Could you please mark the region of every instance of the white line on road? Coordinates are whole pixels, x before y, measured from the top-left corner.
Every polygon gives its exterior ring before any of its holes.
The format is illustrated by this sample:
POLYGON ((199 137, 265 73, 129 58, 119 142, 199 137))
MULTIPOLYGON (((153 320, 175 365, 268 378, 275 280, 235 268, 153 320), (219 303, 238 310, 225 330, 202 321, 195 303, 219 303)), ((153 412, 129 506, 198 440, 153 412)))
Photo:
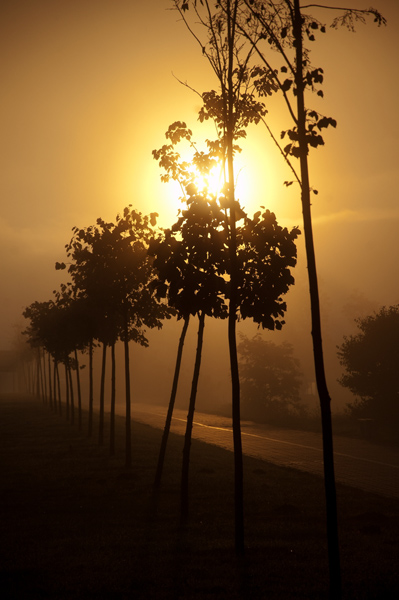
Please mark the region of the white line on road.
MULTIPOLYGON (((322 452, 322 448, 318 448, 283 440, 272 438, 265 436, 246 432, 242 432, 242 435, 253 437, 291 446, 322 452)), ((338 456, 383 466, 391 467, 399 470, 399 465, 392 464, 347 454, 336 452, 334 450, 334 456, 338 456)), ((193 424, 205 428, 231 432, 233 428, 227 427, 221 427, 209 425, 194 421, 193 424)), ((173 417, 174 420, 186 422, 186 420, 177 417, 173 417)))

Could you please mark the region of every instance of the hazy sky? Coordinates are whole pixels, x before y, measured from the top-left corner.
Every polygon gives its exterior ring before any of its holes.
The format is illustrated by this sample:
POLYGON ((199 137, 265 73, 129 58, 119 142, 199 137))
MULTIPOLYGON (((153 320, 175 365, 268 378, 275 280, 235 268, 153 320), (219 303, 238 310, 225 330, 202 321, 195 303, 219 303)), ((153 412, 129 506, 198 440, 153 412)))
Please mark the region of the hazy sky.
MULTIPOLYGON (((128 203, 145 213, 157 211, 164 227, 173 223, 177 206, 166 186, 159 181, 159 169, 150 152, 164 143, 164 133, 170 123, 180 118, 195 127, 199 105, 197 96, 176 81, 173 74, 201 92, 214 87, 214 79, 204 58, 167 0, 26 0, 2 0, 0 11, 0 69, 2 81, 0 124, 0 144, 1 348, 7 348, 13 332, 12 325, 21 323, 21 310, 35 300, 48 300, 66 274, 54 271, 54 262, 65 258, 64 246, 70 239, 72 226, 91 226, 99 216, 111 221, 128 203)), ((311 180, 319 192, 313 203, 316 250, 322 292, 326 297, 325 319, 328 311, 338 313, 354 293, 378 305, 399 303, 398 262, 399 255, 398 150, 399 126, 398 98, 399 4, 396 0, 374 0, 373 5, 387 17, 388 27, 359 26, 357 33, 331 30, 312 46, 312 63, 325 69, 324 99, 316 107, 339 122, 336 130, 326 130, 324 147, 311 154, 311 180)), ((282 225, 302 225, 298 189, 284 187, 282 182, 290 176, 263 129, 252 127, 243 151, 241 180, 246 182, 250 195, 243 201, 251 212, 263 204, 273 209, 282 225)), ((291 126, 280 111, 270 111, 269 122, 278 136, 281 128, 291 126)), ((307 276, 301 241, 298 278, 307 276)), ((368 7, 368 0, 351 0, 350 7, 368 7)), ((318 13, 319 18, 328 24, 332 15, 318 13)), ((329 5, 340 6, 343 0, 329 0, 329 5)), ((306 290, 306 278, 297 284, 306 290)))

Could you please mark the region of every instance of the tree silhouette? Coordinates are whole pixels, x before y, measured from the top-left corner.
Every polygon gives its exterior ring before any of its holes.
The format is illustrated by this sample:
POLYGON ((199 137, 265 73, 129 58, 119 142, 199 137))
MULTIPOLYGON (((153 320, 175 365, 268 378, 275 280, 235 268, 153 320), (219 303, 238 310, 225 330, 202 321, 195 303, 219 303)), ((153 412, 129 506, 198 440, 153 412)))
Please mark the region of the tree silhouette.
MULTIPOLYGON (((109 344, 113 345, 118 338, 122 340, 124 346, 125 364, 126 442, 125 453, 125 467, 130 467, 132 462, 131 447, 131 392, 129 342, 133 341, 144 346, 149 345, 145 333, 145 328, 162 327, 162 319, 170 317, 170 311, 166 304, 156 298, 149 285, 154 276, 152 260, 147 253, 149 243, 154 234, 153 227, 156 223, 156 212, 146 217, 129 206, 124 209, 123 214, 117 215, 115 224, 106 222, 99 218, 94 226, 83 229, 73 228, 74 236, 67 248, 67 255, 72 261, 67 270, 71 275, 78 294, 86 299, 91 308, 94 319, 93 338, 100 340, 103 345, 103 374, 105 367, 105 346, 109 344)), ((103 410, 100 405, 100 441, 102 437, 101 428, 101 417, 103 410)), ((113 381, 115 377, 114 352, 113 354, 113 381)), ((103 403, 103 384, 100 401, 103 403)), ((113 395, 112 405, 114 410, 115 399, 113 395)), ((62 262, 59 267, 65 267, 62 262)))
MULTIPOLYGON (((303 13, 298 0, 268 0, 264 2, 253 0, 227 0, 216 3, 223 15, 226 24, 230 22, 232 10, 236 17, 236 25, 243 39, 248 42, 263 64, 250 72, 261 98, 269 95, 271 90, 279 90, 285 99, 293 124, 292 128, 282 132, 281 138, 289 137, 289 143, 282 149, 264 118, 264 113, 260 116, 292 171, 295 179, 300 185, 310 292, 313 346, 317 386, 321 405, 327 514, 327 526, 329 549, 330 583, 332 596, 340 598, 341 592, 334 468, 333 458, 330 398, 326 383, 321 335, 319 299, 310 207, 311 189, 309 179, 308 157, 309 147, 316 148, 325 142, 320 134, 325 127, 337 125, 334 119, 321 115, 316 111, 307 109, 305 103, 305 91, 309 90, 322 97, 323 93, 319 86, 323 79, 323 69, 311 67, 308 50, 304 45, 304 40, 314 42, 316 31, 325 32, 325 27, 316 19, 303 13), (290 155, 300 159, 300 171, 298 175, 290 160, 290 155), (276 49, 278 58, 283 60, 283 65, 275 68, 276 49)), ((361 10, 339 9, 341 13, 332 23, 333 28, 341 24, 353 29, 356 20, 364 21, 366 15, 372 15, 379 26, 386 22, 376 9, 361 10)), ((332 9, 318 4, 309 6, 332 9)), ((293 181, 286 181, 285 185, 291 185, 293 181)), ((189 8, 185 1, 183 9, 189 8)))
POLYGON ((383 307, 372 315, 355 320, 359 331, 356 335, 344 336, 344 341, 338 348, 338 356, 345 371, 339 381, 354 394, 356 398, 354 403, 349 405, 350 411, 354 416, 372 419, 391 429, 396 428, 399 420, 399 379, 398 374, 399 354, 399 305, 383 307))
POLYGON ((154 492, 157 493, 160 487, 166 453, 168 439, 170 431, 178 385, 182 357, 185 340, 190 318, 189 315, 184 318, 181 334, 179 340, 175 366, 171 391, 165 423, 161 442, 154 482, 154 492))
MULTIPOLYGON (((248 0, 238 1, 240 5, 239 28, 245 39, 249 40, 262 63, 258 73, 258 92, 264 96, 263 80, 272 78, 284 98, 293 124, 292 128, 282 132, 281 139, 288 137, 289 142, 281 151, 290 166, 301 189, 301 197, 310 294, 313 348, 315 371, 321 410, 323 438, 323 447, 330 576, 330 590, 332 597, 341 597, 341 582, 338 537, 331 415, 331 401, 326 382, 321 331, 320 307, 311 214, 311 191, 308 160, 309 149, 325 144, 321 132, 329 126, 336 127, 336 121, 306 107, 305 94, 308 90, 323 98, 323 92, 319 86, 323 81, 323 69, 313 67, 310 62, 309 49, 305 47, 305 40, 310 43, 315 41, 317 32, 325 33, 325 26, 316 19, 304 13, 298 0, 289 0, 258 2, 248 0), (299 158, 300 167, 298 175, 290 162, 289 156, 299 158), (274 63, 275 54, 271 50, 277 51, 277 56, 283 60, 283 65, 276 69, 274 63)), ((339 9, 340 14, 332 23, 333 28, 341 24, 353 29, 355 21, 364 21, 367 15, 373 16, 378 25, 384 24, 385 20, 376 9, 361 10, 339 9)), ((331 7, 319 5, 308 5, 331 9, 331 7)), ((293 181, 286 181, 285 185, 291 185, 293 181)))
MULTIPOLYGON (((153 284, 159 298, 166 297, 169 305, 176 309, 180 317, 184 319, 184 323, 177 360, 177 367, 179 368, 183 343, 190 315, 198 315, 199 322, 196 355, 189 404, 183 452, 181 491, 181 521, 185 522, 188 515, 189 464, 193 421, 201 361, 205 317, 225 318, 227 314, 227 307, 224 301, 226 282, 222 275, 226 269, 221 267, 225 259, 226 245, 222 235, 224 216, 215 200, 196 193, 196 188, 192 184, 188 189, 187 207, 175 224, 160 237, 152 241, 149 252, 155 257, 154 266, 159 274, 153 284)), ((176 369, 169 410, 171 416, 177 385, 178 369, 176 369)), ((168 414, 164 431, 165 445, 171 421, 168 414)), ((162 444, 159 465, 159 470, 164 459, 164 447, 162 444)), ((159 488, 160 473, 158 473, 156 483, 159 488)))
POLYGON ((217 78, 219 89, 202 94, 203 106, 200 112, 200 121, 212 119, 216 126, 218 137, 216 142, 208 143, 211 152, 215 153, 222 162, 226 181, 224 205, 226 212, 226 227, 229 261, 229 289, 228 336, 232 390, 232 408, 234 455, 235 487, 235 547, 238 554, 244 553, 244 513, 243 490, 243 467, 240 414, 240 387, 237 351, 236 328, 238 301, 237 291, 239 271, 237 260, 236 224, 244 215, 235 194, 234 154, 238 151, 237 140, 246 136, 245 128, 252 122, 257 122, 265 110, 263 103, 257 102, 250 88, 247 69, 251 55, 251 50, 243 53, 238 41, 237 30, 237 2, 225 2, 226 12, 221 11, 218 2, 214 11, 210 3, 206 0, 199 5, 195 2, 175 2, 175 6, 189 30, 193 33, 217 78), (207 38, 205 42, 196 35, 185 16, 190 4, 197 20, 206 28, 207 38))
MULTIPOLYGON (((167 297, 169 303, 178 310, 179 315, 198 314, 200 318, 197 350, 187 424, 183 465, 181 514, 184 521, 188 511, 188 473, 189 451, 201 352, 205 313, 211 316, 227 316, 227 308, 220 302, 231 297, 232 275, 229 245, 228 211, 229 201, 224 192, 217 196, 197 193, 188 164, 180 161, 180 156, 174 147, 183 139, 188 140, 194 149, 194 157, 198 159, 198 152, 191 139, 192 132, 181 122, 175 122, 168 129, 167 136, 173 142, 153 153, 168 175, 162 177, 167 181, 168 176, 178 180, 187 192, 186 200, 188 207, 174 226, 165 232, 163 237, 153 241, 149 251, 156 256, 154 263, 158 270, 157 294, 167 297)), ((278 225, 274 214, 269 211, 257 212, 251 220, 237 204, 236 209, 244 224, 236 228, 236 261, 238 265, 236 283, 236 310, 241 318, 251 318, 264 328, 281 328, 286 305, 282 298, 294 280, 289 269, 296 265, 296 251, 295 240, 299 232, 296 227, 290 232, 278 225)), ((162 469, 166 441, 173 407, 169 408, 164 433, 164 443, 161 447, 159 469, 162 469)), ((209 155, 201 154, 201 165, 208 165, 213 159, 212 151, 209 155)), ((156 487, 159 486, 160 471, 157 471, 156 487)))
MULTIPOLYGON (((49 380, 50 390, 49 401, 50 407, 53 407, 53 397, 51 391, 51 355, 49 350, 48 335, 48 315, 52 305, 52 301, 42 302, 35 301, 23 311, 23 316, 27 319, 29 319, 29 324, 23 332, 23 334, 27 336, 27 341, 30 347, 37 350, 37 360, 40 361, 41 357, 40 349, 43 348, 43 352, 48 351, 49 363, 49 380)), ((40 365, 38 362, 37 368, 39 371, 40 365)))
POLYGON ((24 333, 28 336, 29 343, 35 347, 42 347, 52 356, 54 363, 54 379, 53 388, 54 392, 53 405, 57 411, 62 412, 59 371, 58 367, 60 363, 64 364, 65 373, 66 417, 74 425, 75 411, 71 370, 77 368, 76 360, 70 356, 81 343, 81 330, 76 327, 74 305, 71 295, 71 289, 62 284, 61 290, 55 293, 55 299, 43 303, 35 302, 25 309, 23 316, 30 319, 30 324, 24 333), (57 402, 57 390, 58 392, 58 405, 57 402))
MULTIPOLYGON (((236 323, 239 310, 249 310, 250 299, 245 300, 244 289, 239 289, 242 284, 238 254, 239 245, 237 224, 245 215, 235 195, 234 155, 239 149, 237 141, 246 136, 246 129, 250 123, 258 123, 267 113, 263 100, 259 101, 256 96, 257 83, 256 74, 250 65, 254 49, 251 45, 244 45, 239 38, 238 25, 240 2, 229 0, 213 3, 206 0, 200 3, 194 2, 180 2, 176 0, 174 3, 187 27, 199 44, 203 53, 208 60, 218 82, 218 91, 213 90, 201 94, 203 105, 199 113, 200 121, 212 119, 216 127, 218 138, 215 142, 207 140, 210 155, 220 158, 223 166, 225 179, 224 194, 221 204, 226 213, 225 226, 229 260, 229 296, 228 334, 231 378, 232 382, 232 403, 235 485, 235 545, 237 554, 242 554, 244 550, 243 468, 240 419, 240 387, 237 352, 236 323), (205 29, 207 36, 205 43, 196 33, 186 18, 186 12, 190 8, 194 11, 196 20, 205 29)), ((265 75, 263 79, 263 88, 265 95, 271 94, 277 87, 272 77, 265 75)), ((261 319, 263 326, 274 328, 279 323, 278 319, 273 319, 273 310, 261 319)), ((255 317, 257 312, 259 317, 262 311, 260 307, 255 310, 249 311, 247 316, 255 317)))
POLYGON ((264 339, 258 334, 251 339, 246 336, 241 335, 238 349, 240 360, 240 370, 242 394, 243 411, 248 419, 263 422, 275 422, 279 424, 287 422, 287 418, 295 418, 304 412, 301 402, 300 392, 302 375, 298 361, 294 358, 292 345, 285 343, 279 345, 264 339))

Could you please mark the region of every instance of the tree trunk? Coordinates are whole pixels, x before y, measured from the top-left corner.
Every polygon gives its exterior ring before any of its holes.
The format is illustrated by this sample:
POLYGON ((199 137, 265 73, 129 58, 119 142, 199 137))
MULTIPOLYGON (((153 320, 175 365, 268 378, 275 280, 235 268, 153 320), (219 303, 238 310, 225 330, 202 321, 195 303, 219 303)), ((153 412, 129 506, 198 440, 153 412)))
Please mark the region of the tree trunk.
POLYGON ((36 397, 39 398, 41 397, 41 361, 40 348, 37 348, 36 357, 36 393, 36 397))
POLYGON ((57 363, 55 359, 53 361, 53 378, 54 398, 54 409, 56 413, 58 411, 57 396, 57 363))
POLYGON ((125 393, 126 407, 125 426, 126 430, 125 441, 125 468, 131 468, 132 464, 131 434, 131 402, 130 379, 130 366, 128 332, 128 325, 126 317, 125 326, 124 352, 125 356, 125 393))
POLYGON ((306 113, 304 101, 304 88, 302 67, 303 61, 302 32, 302 18, 299 5, 299 0, 295 0, 294 33, 296 44, 296 77, 298 121, 298 130, 300 149, 300 159, 302 190, 302 208, 310 294, 313 349, 316 380, 320 403, 322 424, 324 469, 329 566, 330 584, 330 597, 336 599, 341 598, 341 577, 338 532, 336 494, 334 466, 332 425, 331 416, 331 401, 326 382, 322 343, 320 309, 317 275, 312 226, 309 176, 307 155, 308 151, 306 136, 306 113))
POLYGON ((65 378, 65 382, 66 402, 66 419, 69 420, 70 416, 70 393, 69 378, 67 362, 64 363, 65 378))
POLYGON ((48 373, 49 393, 49 405, 51 409, 53 406, 53 402, 52 383, 52 377, 51 360, 51 356, 49 352, 48 355, 48 373))
POLYGON ((235 546, 236 554, 240 555, 244 554, 244 511, 243 488, 243 465, 241 431, 240 414, 240 388, 236 336, 237 284, 236 231, 233 149, 234 121, 234 103, 233 80, 234 52, 234 44, 236 21, 237 2, 233 2, 233 13, 231 9, 230 2, 227 2, 227 30, 229 50, 229 58, 227 84, 228 101, 227 110, 227 154, 229 181, 230 209, 230 232, 229 245, 230 267, 230 296, 228 322, 228 334, 232 390, 232 418, 234 453, 234 468, 235 478, 234 486, 235 508, 235 546))
POLYGON ((75 419, 75 415, 74 394, 73 387, 71 366, 69 363, 68 366, 69 385, 70 391, 70 398, 71 418, 71 424, 74 425, 75 419))
POLYGON ((47 404, 47 396, 46 383, 45 362, 45 356, 44 352, 45 351, 40 348, 39 349, 40 371, 41 392, 43 404, 47 404))
POLYGON ((205 313, 202 311, 199 316, 199 327, 197 337, 197 345, 195 363, 191 390, 187 420, 183 453, 181 485, 181 515, 180 513, 181 524, 187 522, 189 506, 189 494, 188 490, 189 484, 189 468, 191 441, 194 414, 201 360, 205 319, 205 313))
POLYGON ((99 445, 102 445, 104 441, 104 408, 105 386, 106 360, 106 351, 107 347, 106 343, 103 343, 102 360, 101 376, 100 395, 100 402, 99 425, 99 445))
POLYGON ((82 426, 82 406, 81 389, 80 376, 79 363, 78 356, 76 348, 74 352, 75 357, 76 369, 77 393, 78 393, 78 423, 79 431, 81 430, 82 426))
POLYGON ((171 423, 177 390, 184 344, 189 322, 189 315, 184 320, 183 326, 179 342, 175 367, 173 382, 165 424, 162 438, 154 484, 154 491, 158 491, 160 487, 167 444, 171 423))
POLYGON ((93 339, 90 339, 89 346, 89 408, 88 431, 88 437, 92 437, 93 425, 93 401, 94 397, 93 392, 93 339))
POLYGON ((62 415, 62 411, 61 392, 61 387, 59 371, 58 366, 58 362, 55 362, 55 370, 57 383, 58 397, 58 406, 59 414, 62 415))
POLYGON ((115 414, 116 392, 116 371, 115 348, 115 343, 113 343, 111 347, 111 397, 110 420, 110 454, 111 456, 115 454, 115 414))

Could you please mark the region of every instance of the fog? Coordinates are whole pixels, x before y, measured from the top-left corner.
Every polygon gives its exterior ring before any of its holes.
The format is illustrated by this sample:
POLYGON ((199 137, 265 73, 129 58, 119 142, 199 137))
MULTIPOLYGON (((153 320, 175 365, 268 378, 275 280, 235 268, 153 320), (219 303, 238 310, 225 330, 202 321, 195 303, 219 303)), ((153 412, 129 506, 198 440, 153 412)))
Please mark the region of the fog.
MULTIPOLYGON (((0 350, 12 349, 17 333, 25 326, 21 311, 34 301, 47 301, 67 276, 53 268, 56 261, 65 260, 65 244, 71 239, 71 227, 92 225, 98 216, 111 221, 128 203, 145 213, 157 211, 161 227, 173 223, 178 205, 169 188, 159 181, 160 172, 150 152, 164 143, 164 132, 172 121, 185 119, 199 137, 206 136, 196 124, 199 102, 194 94, 175 80, 174 75, 202 92, 216 85, 205 60, 166 0, 155 2, 93 2, 60 4, 47 1, 31 3, 22 1, 1 3, 0 48, 4 95, 0 121, 1 260, 0 269, 0 350)), ((324 134, 326 145, 311 154, 311 181, 319 193, 312 206, 328 381, 335 410, 341 410, 350 397, 336 382, 340 372, 335 346, 355 330, 354 319, 399 301, 397 270, 399 220, 397 150, 399 119, 397 108, 399 72, 393 65, 398 52, 399 3, 382 0, 375 3, 388 20, 387 28, 359 25, 357 34, 331 30, 312 47, 314 63, 325 70, 324 100, 316 107, 339 121, 337 129, 324 134)), ((243 170, 247 183, 247 196, 242 199, 249 213, 263 205, 274 210, 280 225, 302 225, 298 189, 283 187, 288 172, 263 129, 252 127, 243 146, 243 170)), ((150 348, 131 347, 133 401, 168 402, 181 323, 167 322, 162 330, 149 332, 150 348)), ((287 296, 286 324, 281 332, 262 332, 266 340, 292 342, 309 387, 314 382, 307 277, 303 235, 298 239, 298 265, 294 273, 296 283, 287 296)), ((198 393, 198 406, 207 409, 216 404, 222 406, 229 402, 229 378, 226 323, 206 320, 203 360, 198 393)), ((188 396, 194 362, 197 324, 192 318, 182 369, 182 382, 177 401, 182 407, 188 396)), ((270 122, 278 134, 287 122, 280 108, 270 104, 270 122)), ((251 336, 258 331, 254 325, 239 322, 237 330, 251 336)), ((118 376, 118 398, 123 398, 123 379, 118 376)), ((363 1, 355 0, 350 6, 364 7, 363 1)))

